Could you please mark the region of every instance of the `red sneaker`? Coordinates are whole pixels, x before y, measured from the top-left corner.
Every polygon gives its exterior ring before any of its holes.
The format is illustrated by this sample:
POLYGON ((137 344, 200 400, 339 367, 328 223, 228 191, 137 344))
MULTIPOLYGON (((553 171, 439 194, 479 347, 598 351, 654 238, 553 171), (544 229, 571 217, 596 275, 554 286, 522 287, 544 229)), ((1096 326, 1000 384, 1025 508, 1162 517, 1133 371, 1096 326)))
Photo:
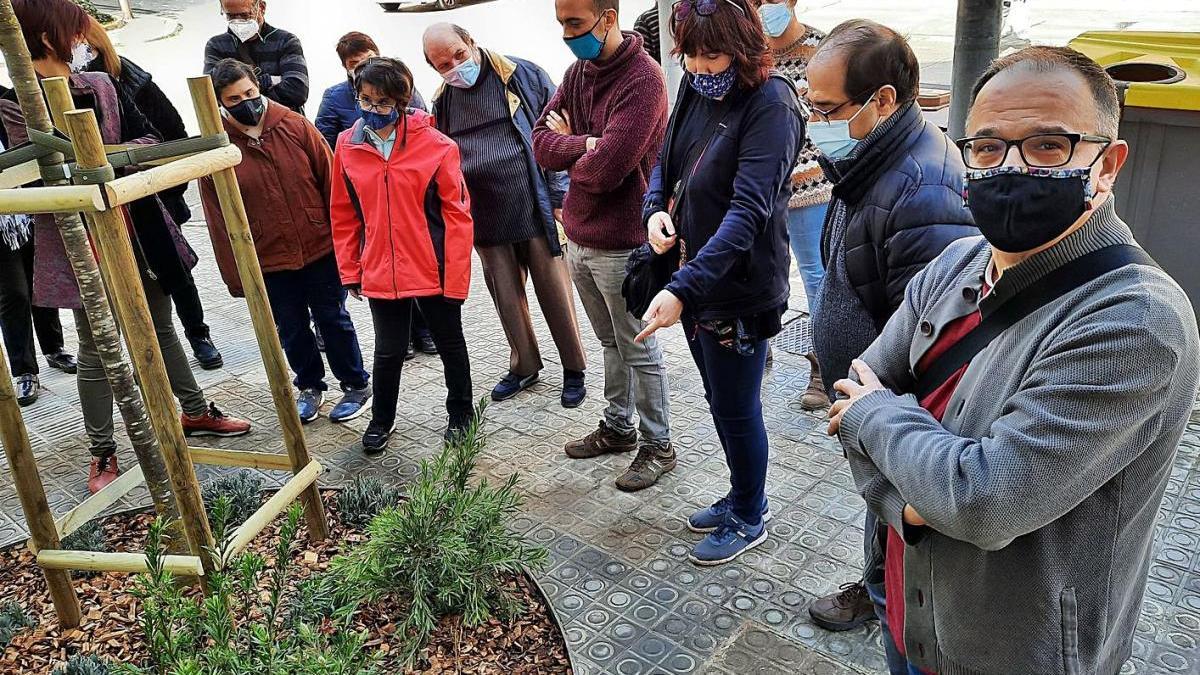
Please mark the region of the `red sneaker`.
POLYGON ((91 462, 87 484, 90 494, 96 494, 115 480, 120 474, 115 453, 101 457, 94 457, 91 462))
POLYGON ((251 422, 226 416, 211 402, 203 415, 193 417, 186 414, 182 415, 182 425, 185 436, 209 436, 232 437, 246 435, 251 429, 251 422))

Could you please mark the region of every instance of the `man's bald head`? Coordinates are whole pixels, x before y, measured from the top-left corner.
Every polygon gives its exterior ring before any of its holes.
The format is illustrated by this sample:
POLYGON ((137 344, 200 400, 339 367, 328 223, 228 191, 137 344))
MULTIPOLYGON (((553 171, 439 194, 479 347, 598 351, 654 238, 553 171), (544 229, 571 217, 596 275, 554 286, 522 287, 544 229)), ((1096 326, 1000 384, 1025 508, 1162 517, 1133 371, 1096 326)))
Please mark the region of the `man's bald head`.
POLYGON ((423 36, 423 48, 427 63, 440 73, 446 73, 470 58, 474 58, 476 50, 475 42, 467 30, 455 24, 447 23, 437 23, 427 28, 423 36))

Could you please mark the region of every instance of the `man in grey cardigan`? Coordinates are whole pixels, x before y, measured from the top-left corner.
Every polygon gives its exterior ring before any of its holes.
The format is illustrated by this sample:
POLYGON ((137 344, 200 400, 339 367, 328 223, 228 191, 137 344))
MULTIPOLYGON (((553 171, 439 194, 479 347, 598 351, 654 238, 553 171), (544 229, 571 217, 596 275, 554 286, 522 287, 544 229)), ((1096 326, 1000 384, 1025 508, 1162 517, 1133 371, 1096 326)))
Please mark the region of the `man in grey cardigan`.
POLYGON ((984 238, 956 241, 909 284, 904 303, 853 369, 855 377, 835 384, 845 398, 831 409, 830 433, 837 433, 868 507, 889 524, 885 599, 891 635, 885 637, 891 673, 908 673, 911 666, 942 675, 993 673, 1116 674, 1129 657, 1151 557, 1154 522, 1197 391, 1200 340, 1189 299, 1170 277, 1148 261, 1089 273, 1086 279, 1007 328, 935 389, 927 378, 917 399, 915 377, 927 377, 933 363, 999 306, 1074 260, 1108 247, 1135 244, 1130 230, 1114 211, 1112 189, 1129 149, 1116 136, 1120 109, 1114 83, 1096 63, 1069 48, 1032 47, 997 60, 976 85, 966 139, 960 142, 967 167, 966 201, 984 238))

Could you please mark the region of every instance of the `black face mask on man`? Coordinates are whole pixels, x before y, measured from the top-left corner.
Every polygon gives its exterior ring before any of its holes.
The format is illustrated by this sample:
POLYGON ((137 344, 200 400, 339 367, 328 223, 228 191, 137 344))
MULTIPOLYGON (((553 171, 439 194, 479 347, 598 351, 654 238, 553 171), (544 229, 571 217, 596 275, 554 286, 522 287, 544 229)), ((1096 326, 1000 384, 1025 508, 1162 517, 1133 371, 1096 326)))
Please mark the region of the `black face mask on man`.
POLYGON ((262 96, 244 100, 233 106, 225 108, 229 116, 244 126, 249 127, 253 127, 257 125, 261 119, 266 109, 266 105, 262 96))
POLYGON ((1036 249, 1056 239, 1075 223, 1090 207, 1095 192, 1091 176, 1091 167, 1063 169, 1033 168, 1022 166, 1003 166, 979 170, 968 170, 965 175, 964 202, 973 215, 976 226, 991 245, 1003 252, 1018 253, 1036 249))

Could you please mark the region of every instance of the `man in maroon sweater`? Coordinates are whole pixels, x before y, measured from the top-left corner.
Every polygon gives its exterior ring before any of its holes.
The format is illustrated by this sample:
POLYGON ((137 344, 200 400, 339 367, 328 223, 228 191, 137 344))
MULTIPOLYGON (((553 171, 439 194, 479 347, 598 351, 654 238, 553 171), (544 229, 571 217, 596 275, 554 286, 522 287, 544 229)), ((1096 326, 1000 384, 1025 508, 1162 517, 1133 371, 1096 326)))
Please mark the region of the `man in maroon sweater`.
POLYGON ((618 0, 555 0, 557 18, 564 30, 564 40, 579 60, 568 68, 562 83, 533 132, 534 157, 546 170, 569 171, 570 185, 563 206, 568 266, 593 330, 604 347, 606 412, 596 431, 565 446, 569 457, 580 459, 639 450, 629 469, 615 481, 618 487, 629 492, 647 488, 677 464, 670 438, 669 394, 661 350, 653 338, 640 343, 634 341, 644 324, 627 312, 621 290, 628 254, 646 240, 640 211, 648 180, 662 143, 666 124, 667 100, 663 72, 645 52, 640 35, 622 32, 618 25, 618 0), (635 409, 640 419, 640 443, 633 421, 635 409))

